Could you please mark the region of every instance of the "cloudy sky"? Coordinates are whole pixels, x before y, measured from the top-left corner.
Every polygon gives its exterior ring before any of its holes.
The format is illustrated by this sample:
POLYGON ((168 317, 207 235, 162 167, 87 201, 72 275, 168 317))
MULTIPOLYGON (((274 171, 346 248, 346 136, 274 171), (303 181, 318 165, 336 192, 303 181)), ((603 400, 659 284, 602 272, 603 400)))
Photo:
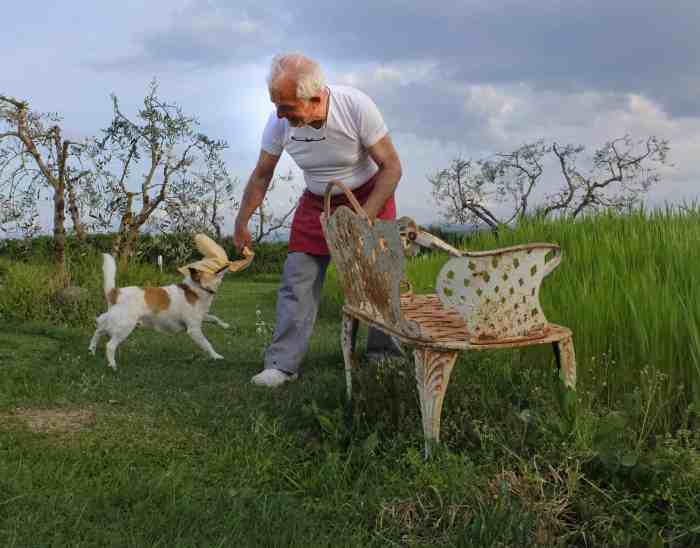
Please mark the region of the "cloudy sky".
MULTIPOLYGON (((357 0, 340 4, 307 0, 168 0, 101 2, 77 0, 62 3, 39 0, 29 6, 14 2, 3 7, 3 52, 0 92, 30 101, 35 109, 63 114, 65 131, 76 137, 96 134, 111 121, 110 92, 118 95, 125 111, 134 114, 152 78, 158 78, 161 96, 199 118, 202 132, 230 143, 226 158, 231 173, 246 181, 258 155, 261 132, 271 108, 264 78, 274 53, 299 50, 320 61, 331 83, 355 85, 369 94, 382 111, 402 161, 404 173, 397 195, 400 213, 413 216, 423 224, 439 218, 426 177, 456 157, 477 158, 508 151, 537 139, 585 145, 589 151, 610 139, 629 134, 637 139, 653 135, 670 140, 672 166, 665 169, 663 182, 648 195, 651 205, 700 197, 700 168, 696 159, 700 142, 700 6, 699 0, 443 0, 436 2, 413 0, 357 0)), ((280 170, 294 164, 285 155, 280 170)), ((288 198, 282 188, 278 200, 281 204, 288 198)), ((560 182, 553 176, 545 182, 550 186, 560 182)))

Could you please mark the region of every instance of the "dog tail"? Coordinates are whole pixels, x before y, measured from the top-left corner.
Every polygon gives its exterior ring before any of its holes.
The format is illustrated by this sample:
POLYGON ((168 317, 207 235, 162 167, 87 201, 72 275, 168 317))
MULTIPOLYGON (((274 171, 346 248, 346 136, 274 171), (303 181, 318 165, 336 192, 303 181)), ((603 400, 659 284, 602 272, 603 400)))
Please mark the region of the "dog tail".
POLYGON ((111 302, 110 295, 115 288, 116 280, 116 264, 114 258, 108 254, 103 254, 103 277, 104 293, 108 304, 111 302))

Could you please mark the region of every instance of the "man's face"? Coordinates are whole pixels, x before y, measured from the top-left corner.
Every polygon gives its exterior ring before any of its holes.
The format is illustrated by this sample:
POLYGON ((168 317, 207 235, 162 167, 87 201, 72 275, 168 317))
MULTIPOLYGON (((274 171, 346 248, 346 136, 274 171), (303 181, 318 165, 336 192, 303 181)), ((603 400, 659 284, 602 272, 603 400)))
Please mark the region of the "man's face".
POLYGON ((309 124, 318 118, 317 108, 320 98, 312 98, 308 101, 296 98, 296 82, 290 79, 285 79, 274 82, 274 86, 270 91, 270 95, 271 101, 275 104, 278 118, 286 118, 292 127, 301 127, 309 124))

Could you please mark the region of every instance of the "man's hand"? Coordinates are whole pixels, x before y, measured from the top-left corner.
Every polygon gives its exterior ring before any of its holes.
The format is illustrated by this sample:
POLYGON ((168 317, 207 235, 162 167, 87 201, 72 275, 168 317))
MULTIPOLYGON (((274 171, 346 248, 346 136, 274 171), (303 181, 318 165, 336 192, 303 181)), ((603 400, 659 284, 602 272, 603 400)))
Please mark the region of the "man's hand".
POLYGON ((252 237, 246 225, 238 222, 235 223, 233 241, 234 245, 239 253, 242 252, 242 249, 247 246, 247 247, 252 248, 252 237))

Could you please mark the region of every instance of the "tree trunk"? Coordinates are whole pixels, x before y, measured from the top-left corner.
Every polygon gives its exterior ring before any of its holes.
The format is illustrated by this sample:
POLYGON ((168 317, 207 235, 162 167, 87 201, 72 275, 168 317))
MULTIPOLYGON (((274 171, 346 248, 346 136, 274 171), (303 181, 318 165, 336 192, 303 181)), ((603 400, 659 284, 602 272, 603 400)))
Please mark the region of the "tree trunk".
POLYGON ((139 235, 139 228, 137 225, 131 224, 122 242, 122 246, 120 260, 123 264, 127 264, 133 255, 136 243, 138 239, 139 235))
POLYGON ((126 194, 127 202, 120 224, 118 231, 112 246, 112 254, 114 258, 123 262, 122 257, 127 237, 130 231, 133 220, 133 216, 132 209, 134 193, 128 193, 126 194))
POLYGON ((120 254, 122 243, 121 245, 122 239, 122 234, 123 233, 119 232, 115 235, 112 245, 111 253, 114 258, 118 258, 120 254))
POLYGON ((68 189, 68 207, 71 218, 77 239, 80 241, 84 241, 85 237, 85 233, 80 218, 80 213, 77 204, 77 200, 73 186, 69 184, 68 189))
POLYGON ((54 189, 54 227, 53 231, 54 239, 54 253, 55 261, 61 273, 65 272, 65 218, 65 186, 60 182, 54 189))

